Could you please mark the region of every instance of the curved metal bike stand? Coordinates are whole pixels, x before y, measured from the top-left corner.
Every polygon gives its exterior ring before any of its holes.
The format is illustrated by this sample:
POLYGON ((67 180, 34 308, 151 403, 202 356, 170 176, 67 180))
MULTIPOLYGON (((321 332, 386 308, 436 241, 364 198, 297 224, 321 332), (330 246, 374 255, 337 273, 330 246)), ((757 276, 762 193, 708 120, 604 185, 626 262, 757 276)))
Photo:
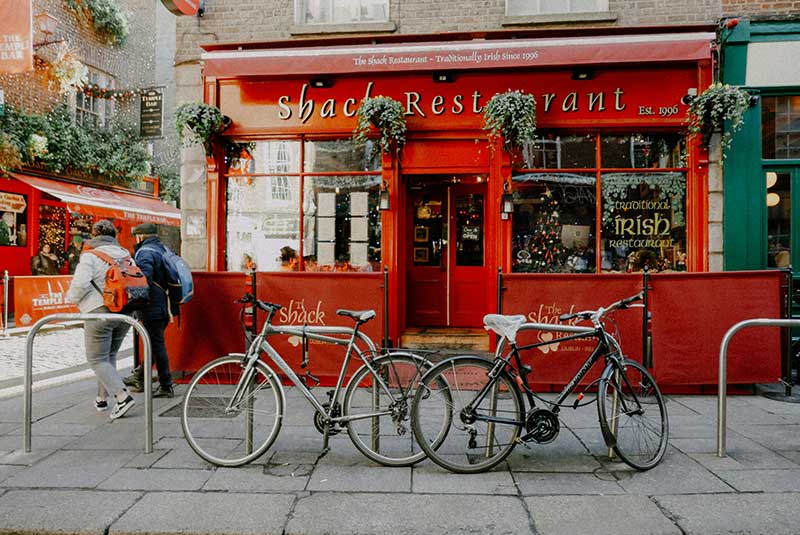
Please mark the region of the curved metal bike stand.
POLYGON ((109 320, 123 321, 134 327, 141 337, 144 349, 143 368, 146 372, 144 376, 145 440, 145 453, 153 453, 152 383, 152 377, 149 371, 152 367, 151 344, 149 336, 143 325, 138 321, 127 315, 108 313, 82 314, 70 313, 60 313, 46 316, 37 321, 31 328, 27 336, 26 347, 26 356, 24 378, 24 411, 23 422, 24 452, 31 453, 32 403, 32 368, 33 346, 34 339, 40 328, 46 324, 58 321, 109 320))
POLYGON ((737 332, 745 327, 762 326, 787 327, 800 327, 800 320, 780 319, 770 319, 762 318, 741 321, 730 328, 724 336, 721 343, 719 356, 718 395, 718 410, 717 417, 718 421, 717 438, 717 453, 718 457, 726 457, 726 440, 727 368, 727 352, 730 341, 737 332))

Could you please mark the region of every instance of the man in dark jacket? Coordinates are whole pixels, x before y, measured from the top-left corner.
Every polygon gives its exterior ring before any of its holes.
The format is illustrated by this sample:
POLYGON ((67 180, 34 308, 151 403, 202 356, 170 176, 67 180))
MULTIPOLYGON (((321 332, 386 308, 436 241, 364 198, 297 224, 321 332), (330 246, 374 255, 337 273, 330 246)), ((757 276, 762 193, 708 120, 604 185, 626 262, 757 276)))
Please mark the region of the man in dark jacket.
MULTIPOLYGON (((150 336, 152 355, 158 372, 159 388, 153 393, 153 397, 162 397, 173 398, 174 394, 167 353, 164 338, 164 332, 172 317, 178 313, 177 304, 171 306, 166 291, 169 280, 169 274, 163 260, 163 256, 166 251, 165 247, 157 235, 157 229, 154 223, 144 223, 135 227, 132 232, 137 242, 134 260, 146 277, 150 286, 150 300, 146 307, 136 313, 136 317, 140 320, 150 336)), ((143 370, 139 366, 132 375, 125 378, 125 382, 130 386, 132 391, 143 392, 143 370)))

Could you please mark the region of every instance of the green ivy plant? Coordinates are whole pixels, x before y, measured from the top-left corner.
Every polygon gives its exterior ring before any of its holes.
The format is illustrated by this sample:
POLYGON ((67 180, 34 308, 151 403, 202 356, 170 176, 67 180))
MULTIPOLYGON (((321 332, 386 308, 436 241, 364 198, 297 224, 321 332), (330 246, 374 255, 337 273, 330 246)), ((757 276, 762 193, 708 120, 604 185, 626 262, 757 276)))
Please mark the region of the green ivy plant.
POLYGON ((207 156, 211 155, 212 142, 226 127, 226 118, 217 107, 197 101, 181 104, 175 111, 175 127, 181 143, 185 146, 190 146, 196 144, 203 144, 207 156))
POLYGON ((690 136, 702 135, 701 141, 704 146, 708 147, 713 134, 718 131, 722 131, 722 156, 724 160, 726 150, 730 145, 733 133, 741 128, 745 111, 750 107, 751 95, 743 89, 718 82, 713 84, 692 100, 687 111, 687 116, 690 136), (728 129, 724 128, 726 121, 731 125, 728 129))
POLYGON ((0 133, 0 175, 5 172, 22 166, 22 156, 18 147, 11 136, 5 133, 0 133))
POLYGON ((65 0, 66 5, 80 18, 90 21, 96 34, 109 45, 116 46, 123 46, 130 31, 127 18, 121 9, 118 0, 65 0))
POLYGON ((353 133, 353 141, 358 145, 364 145, 369 138, 371 126, 377 128, 381 136, 378 143, 382 152, 389 152, 393 145, 398 151, 406 141, 407 124, 405 118, 405 110, 400 102, 389 97, 381 96, 364 98, 356 113, 357 123, 353 133))
POLYGON ((518 90, 495 94, 487 103, 484 113, 484 130, 488 131, 490 138, 502 137, 506 146, 510 148, 518 147, 535 140, 536 122, 536 104, 533 96, 518 90))
POLYGON ((611 219, 613 208, 617 201, 623 201, 627 200, 631 190, 638 189, 643 183, 657 193, 657 199, 663 201, 668 200, 673 213, 672 220, 673 225, 681 227, 684 223, 684 207, 686 187, 686 179, 684 173, 610 173, 602 175, 603 219, 604 224, 611 219))

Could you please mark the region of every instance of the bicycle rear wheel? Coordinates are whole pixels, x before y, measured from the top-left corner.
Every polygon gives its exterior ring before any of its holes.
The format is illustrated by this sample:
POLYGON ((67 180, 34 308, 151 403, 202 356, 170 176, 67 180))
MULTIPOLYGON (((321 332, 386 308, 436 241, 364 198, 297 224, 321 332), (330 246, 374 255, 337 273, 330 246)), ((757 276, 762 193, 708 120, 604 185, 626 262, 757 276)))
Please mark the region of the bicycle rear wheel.
POLYGON ((228 405, 238 384, 243 378, 245 364, 242 357, 228 356, 212 361, 198 371, 189 384, 183 403, 181 421, 185 437, 193 450, 206 461, 219 466, 239 466, 255 460, 271 446, 280 429, 283 415, 283 398, 280 385, 274 372, 262 362, 256 362, 253 375, 239 401, 229 409, 228 405))
POLYGON ((478 357, 464 356, 451 358, 438 364, 424 376, 416 393, 412 413, 415 437, 423 451, 437 464, 456 473, 477 473, 491 469, 506 458, 514 448, 525 418, 523 400, 512 377, 505 371, 500 372, 491 384, 487 393, 481 400, 475 398, 490 382, 489 372, 494 368, 494 362, 478 357), (487 422, 485 418, 496 418, 504 421, 487 422), (442 441, 441 430, 444 426, 447 431, 442 441))
POLYGON ((411 405, 420 379, 432 366, 426 359, 410 353, 391 353, 374 360, 371 365, 377 371, 388 391, 376 383, 371 370, 365 365, 358 369, 349 382, 343 401, 343 415, 357 418, 348 422, 347 426, 349 435, 356 448, 373 461, 386 466, 411 466, 425 458, 425 454, 414 439, 411 427, 411 405))
POLYGON ((666 405, 656 382, 645 368, 637 362, 625 359, 622 366, 614 362, 609 363, 602 374, 599 386, 598 410, 601 429, 606 442, 626 464, 638 470, 644 471, 654 467, 662 460, 667 448, 669 427, 666 405))

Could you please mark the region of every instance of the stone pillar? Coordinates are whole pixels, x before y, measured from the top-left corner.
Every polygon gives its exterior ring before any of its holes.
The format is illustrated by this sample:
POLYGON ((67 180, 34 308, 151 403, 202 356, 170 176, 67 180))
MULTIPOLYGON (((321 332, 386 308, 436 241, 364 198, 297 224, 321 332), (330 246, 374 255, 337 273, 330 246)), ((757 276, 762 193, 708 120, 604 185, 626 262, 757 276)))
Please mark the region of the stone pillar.
POLYGON ((723 173, 721 143, 721 134, 716 133, 711 140, 708 158, 708 234, 709 238, 708 249, 709 257, 708 261, 709 271, 714 272, 724 271, 723 254, 723 173))
MULTIPOLYGON (((189 147, 182 147, 181 152, 181 210, 182 214, 181 235, 182 242, 181 255, 193 269, 204 270, 208 268, 206 254, 207 249, 206 178, 206 160, 202 144, 189 147)), ((199 63, 186 63, 176 66, 176 100, 178 105, 190 101, 203 101, 202 71, 199 63)))

